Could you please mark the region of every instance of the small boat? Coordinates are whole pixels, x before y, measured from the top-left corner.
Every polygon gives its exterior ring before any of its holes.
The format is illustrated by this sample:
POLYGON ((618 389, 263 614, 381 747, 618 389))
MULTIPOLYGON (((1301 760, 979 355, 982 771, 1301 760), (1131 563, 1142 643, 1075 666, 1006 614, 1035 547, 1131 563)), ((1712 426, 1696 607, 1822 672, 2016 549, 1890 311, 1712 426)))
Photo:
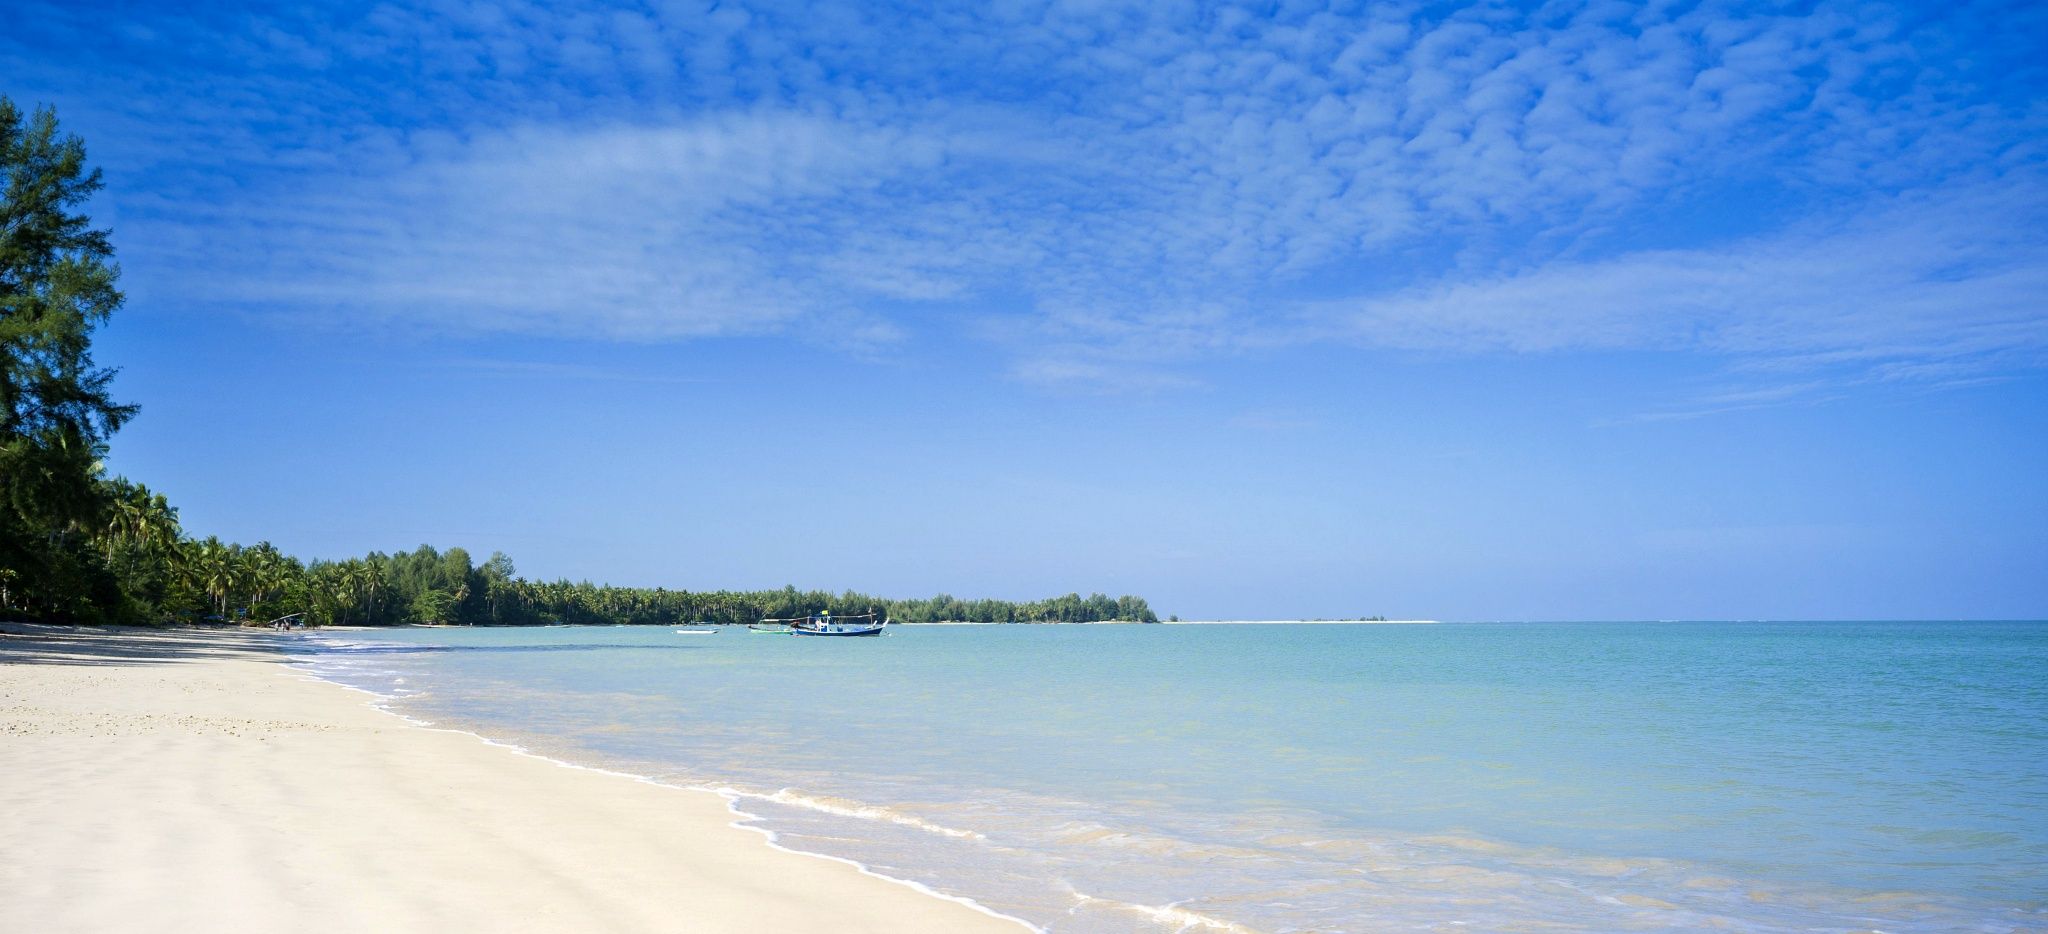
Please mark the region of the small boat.
POLYGON ((677 634, 689 634, 693 635, 716 634, 720 631, 716 629, 677 629, 673 631, 677 634))
POLYGON ((764 618, 763 623, 789 623, 789 634, 799 636, 826 636, 847 637, 878 636, 883 634, 889 621, 872 612, 862 614, 835 616, 828 612, 800 618, 784 620, 764 618))
POLYGON ((759 634, 790 634, 792 630, 787 626, 781 626, 767 627, 750 624, 747 627, 750 631, 759 634))

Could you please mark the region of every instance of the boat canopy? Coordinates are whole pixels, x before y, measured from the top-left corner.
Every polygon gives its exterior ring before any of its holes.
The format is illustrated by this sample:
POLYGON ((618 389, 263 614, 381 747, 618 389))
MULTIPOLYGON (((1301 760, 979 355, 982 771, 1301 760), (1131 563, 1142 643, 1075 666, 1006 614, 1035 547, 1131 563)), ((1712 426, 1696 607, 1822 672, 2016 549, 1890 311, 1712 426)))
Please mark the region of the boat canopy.
POLYGON ((791 635, 827 636, 868 636, 879 635, 888 624, 888 620, 872 610, 866 613, 834 615, 826 612, 799 618, 778 619, 774 618, 763 619, 763 623, 788 623, 788 631, 791 635))
POLYGON ((878 615, 875 610, 864 613, 835 614, 828 611, 805 616, 785 618, 763 618, 758 622, 765 623, 831 622, 840 620, 851 621, 865 619, 875 619, 878 615))

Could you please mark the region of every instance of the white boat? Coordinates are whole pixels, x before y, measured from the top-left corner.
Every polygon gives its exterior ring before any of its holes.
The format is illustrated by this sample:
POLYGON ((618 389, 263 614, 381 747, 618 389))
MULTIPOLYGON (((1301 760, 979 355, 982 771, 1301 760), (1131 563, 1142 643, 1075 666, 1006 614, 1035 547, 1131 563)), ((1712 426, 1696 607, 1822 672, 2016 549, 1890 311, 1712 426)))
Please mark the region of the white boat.
POLYGON ((706 634, 716 634, 720 631, 717 629, 677 629, 673 631, 677 634, 701 635, 706 634))

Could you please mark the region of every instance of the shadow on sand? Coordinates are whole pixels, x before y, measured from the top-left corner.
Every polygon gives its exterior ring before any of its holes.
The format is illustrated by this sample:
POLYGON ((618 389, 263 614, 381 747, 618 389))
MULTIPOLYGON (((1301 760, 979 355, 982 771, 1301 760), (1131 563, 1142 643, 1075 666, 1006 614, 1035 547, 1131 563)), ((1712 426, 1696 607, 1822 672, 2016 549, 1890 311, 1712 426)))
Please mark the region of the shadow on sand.
POLYGON ((276 653, 287 638, 276 634, 235 629, 156 629, 125 627, 84 627, 0 622, 0 665, 21 664, 122 666, 152 665, 225 658, 276 658, 276 653))
POLYGON ((378 654, 402 655, 449 652, 518 653, 622 650, 641 652, 691 651, 704 646, 601 643, 489 646, 413 645, 399 644, 325 645, 310 641, 297 633, 286 634, 239 628, 185 628, 93 627, 0 622, 0 664, 151 665, 220 658, 277 658, 280 652, 296 656, 378 654))

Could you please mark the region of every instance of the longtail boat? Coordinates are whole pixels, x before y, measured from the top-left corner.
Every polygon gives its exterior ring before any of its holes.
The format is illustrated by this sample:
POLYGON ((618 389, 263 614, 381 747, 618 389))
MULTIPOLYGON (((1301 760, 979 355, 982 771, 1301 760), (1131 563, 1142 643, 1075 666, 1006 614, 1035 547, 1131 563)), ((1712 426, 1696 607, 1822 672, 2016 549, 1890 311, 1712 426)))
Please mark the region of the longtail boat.
POLYGON ((787 623, 789 634, 799 636, 824 636, 847 637, 880 636, 889 622, 872 611, 868 613, 836 616, 828 612, 798 618, 780 619, 763 619, 762 623, 787 623))

